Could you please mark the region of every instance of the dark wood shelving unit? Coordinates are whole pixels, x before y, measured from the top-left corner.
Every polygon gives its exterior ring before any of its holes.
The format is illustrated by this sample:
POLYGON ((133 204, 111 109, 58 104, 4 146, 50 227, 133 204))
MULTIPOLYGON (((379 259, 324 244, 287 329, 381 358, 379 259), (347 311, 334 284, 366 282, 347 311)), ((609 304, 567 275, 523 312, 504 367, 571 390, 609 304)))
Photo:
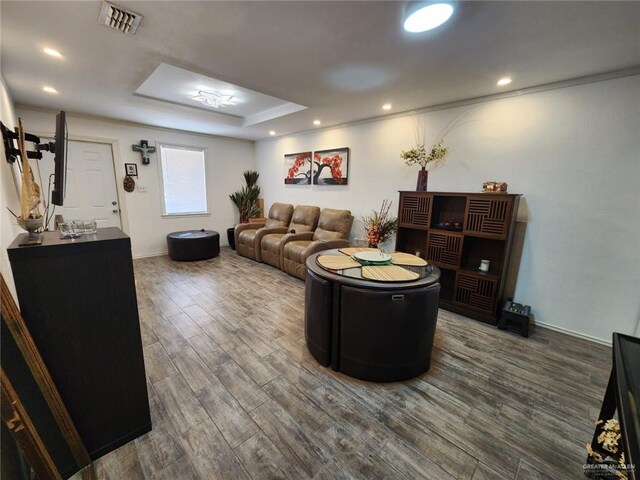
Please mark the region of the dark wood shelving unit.
POLYGON ((396 250, 419 255, 441 269, 441 284, 440 307, 491 324, 497 324, 499 306, 503 303, 504 288, 520 194, 486 193, 426 192, 400 191, 396 250), (478 270, 482 259, 490 260, 490 270, 486 273, 478 270), (462 228, 444 227, 444 223, 459 223, 462 228))

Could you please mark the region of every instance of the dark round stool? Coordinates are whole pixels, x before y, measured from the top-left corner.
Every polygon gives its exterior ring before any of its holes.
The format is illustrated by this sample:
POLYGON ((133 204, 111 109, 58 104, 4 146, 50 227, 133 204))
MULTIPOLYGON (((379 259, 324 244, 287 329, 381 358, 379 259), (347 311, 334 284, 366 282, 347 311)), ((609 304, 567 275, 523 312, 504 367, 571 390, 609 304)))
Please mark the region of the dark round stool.
POLYGON ((181 261, 192 261, 208 259, 218 256, 220 251, 219 242, 219 232, 207 230, 201 230, 196 230, 173 232, 167 235, 168 255, 172 260, 181 261))

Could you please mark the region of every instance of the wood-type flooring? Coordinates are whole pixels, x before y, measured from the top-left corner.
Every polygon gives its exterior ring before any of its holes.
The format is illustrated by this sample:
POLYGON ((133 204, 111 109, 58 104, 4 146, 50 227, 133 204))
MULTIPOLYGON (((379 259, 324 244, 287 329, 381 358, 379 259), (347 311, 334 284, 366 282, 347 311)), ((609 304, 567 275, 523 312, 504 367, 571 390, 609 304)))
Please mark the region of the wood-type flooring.
POLYGON ((486 480, 581 479, 586 443, 590 441, 611 366, 611 348, 538 327, 527 339, 440 309, 431 369, 420 377, 400 383, 378 384, 359 381, 316 364, 304 344, 304 282, 270 267, 239 256, 228 248, 223 248, 219 257, 207 261, 180 263, 163 256, 134 260, 153 431, 96 461, 98 479, 208 480, 213 479, 458 479, 486 480))

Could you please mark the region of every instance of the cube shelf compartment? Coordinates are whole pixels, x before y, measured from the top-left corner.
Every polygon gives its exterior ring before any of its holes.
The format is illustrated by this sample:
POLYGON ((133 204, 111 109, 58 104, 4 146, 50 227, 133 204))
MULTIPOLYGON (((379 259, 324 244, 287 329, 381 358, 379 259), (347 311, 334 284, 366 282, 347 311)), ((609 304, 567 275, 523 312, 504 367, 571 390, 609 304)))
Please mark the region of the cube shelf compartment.
POLYGON ((404 191, 400 192, 396 250, 420 255, 441 269, 441 284, 440 307, 491 324, 496 324, 498 319, 498 306, 502 303, 506 276, 520 195, 516 194, 489 193, 423 192, 404 191), (481 259, 490 260, 490 271, 485 273, 478 270, 481 259))

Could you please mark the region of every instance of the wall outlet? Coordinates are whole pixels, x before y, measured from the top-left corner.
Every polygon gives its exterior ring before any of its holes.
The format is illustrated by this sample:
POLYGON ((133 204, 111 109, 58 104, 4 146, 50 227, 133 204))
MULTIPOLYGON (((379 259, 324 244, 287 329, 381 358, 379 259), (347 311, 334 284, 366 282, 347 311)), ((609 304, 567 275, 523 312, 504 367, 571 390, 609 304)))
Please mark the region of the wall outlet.
POLYGON ((146 193, 146 187, 144 185, 138 184, 136 186, 137 192, 142 193, 146 193))

